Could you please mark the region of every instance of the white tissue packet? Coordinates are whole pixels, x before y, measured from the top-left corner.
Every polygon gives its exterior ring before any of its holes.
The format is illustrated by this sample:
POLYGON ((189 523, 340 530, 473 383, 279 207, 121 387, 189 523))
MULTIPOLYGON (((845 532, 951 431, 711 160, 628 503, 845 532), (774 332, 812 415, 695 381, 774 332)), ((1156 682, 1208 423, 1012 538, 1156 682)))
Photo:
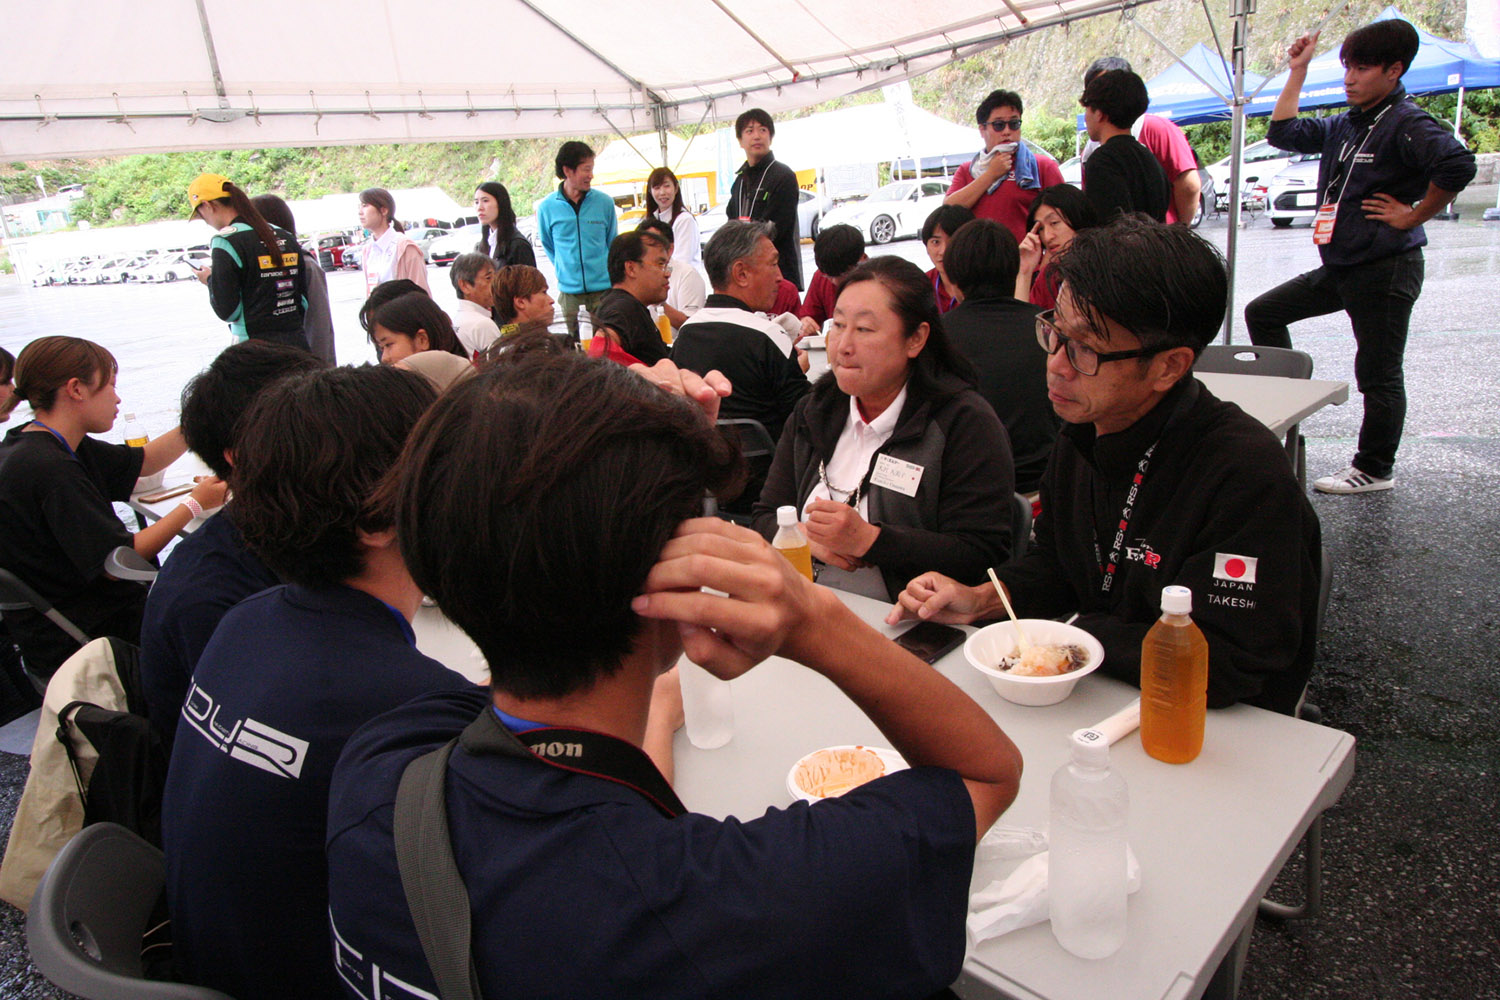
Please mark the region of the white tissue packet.
POLYGON ((1047 833, 1040 829, 1005 825, 997 823, 983 836, 976 849, 976 860, 984 861, 1013 859, 1029 857, 1048 849, 1047 833))
MULTIPOLYGON (((1047 873, 1048 853, 1044 852, 1026 859, 1005 879, 996 881, 971 896, 967 926, 971 942, 977 943, 1048 919, 1047 873)), ((1127 895, 1139 890, 1141 882, 1140 866, 1132 849, 1127 844, 1127 895)))

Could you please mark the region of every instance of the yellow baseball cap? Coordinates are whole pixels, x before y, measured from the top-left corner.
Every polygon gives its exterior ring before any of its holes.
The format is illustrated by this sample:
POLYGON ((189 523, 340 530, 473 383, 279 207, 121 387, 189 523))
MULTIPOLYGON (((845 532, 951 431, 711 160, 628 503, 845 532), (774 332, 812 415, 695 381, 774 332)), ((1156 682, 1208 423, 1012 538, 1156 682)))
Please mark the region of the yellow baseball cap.
POLYGON ((190 218, 196 215, 198 208, 203 202, 217 200, 228 196, 227 186, 230 182, 226 177, 217 174, 205 173, 200 175, 189 185, 188 194, 190 205, 190 218))

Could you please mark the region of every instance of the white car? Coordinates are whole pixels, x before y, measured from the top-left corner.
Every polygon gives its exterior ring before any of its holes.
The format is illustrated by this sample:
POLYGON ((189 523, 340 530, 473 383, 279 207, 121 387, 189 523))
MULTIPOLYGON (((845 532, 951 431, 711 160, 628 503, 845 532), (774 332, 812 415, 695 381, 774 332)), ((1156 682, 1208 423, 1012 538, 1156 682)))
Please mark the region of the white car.
MULTIPOLYGON (((1297 155, 1270 145, 1267 140, 1260 140, 1245 147, 1242 152, 1241 183, 1242 189, 1256 186, 1263 187, 1297 155)), ((1206 168, 1215 185, 1217 209, 1228 209, 1231 157, 1227 156, 1206 168)))
POLYGON ((1310 154, 1296 157, 1268 182, 1266 198, 1266 215, 1275 227, 1282 228, 1289 227, 1293 220, 1301 218, 1311 219, 1316 216, 1318 209, 1318 192, 1317 183, 1321 154, 1310 154))
POLYGON ((208 266, 211 261, 211 254, 203 251, 191 251, 161 255, 139 271, 137 276, 141 281, 153 283, 162 282, 171 282, 195 277, 194 269, 208 266))
POLYGON ((457 256, 474 250, 481 238, 482 226, 476 223, 447 233, 433 240, 428 249, 429 262, 440 267, 449 265, 457 256))
POLYGON ((840 206, 822 216, 823 228, 838 224, 849 224, 860 230, 869 242, 885 244, 899 238, 916 236, 931 212, 942 205, 948 189, 948 181, 930 179, 891 182, 864 199, 840 206))
POLYGON ((424 260, 430 263, 430 248, 435 241, 449 234, 450 230, 436 227, 414 226, 406 231, 405 235, 414 241, 423 252, 424 260))
MULTIPOLYGON (((832 199, 806 190, 799 189, 798 212, 799 233, 803 237, 815 239, 827 221, 827 213, 833 210, 835 205, 832 199)), ((721 203, 696 216, 701 244, 705 245, 726 219, 725 203, 721 203)))
POLYGON ((134 280, 139 280, 138 274, 140 270, 148 265, 150 258, 142 256, 125 260, 117 261, 114 265, 104 267, 100 272, 99 283, 124 283, 134 280))

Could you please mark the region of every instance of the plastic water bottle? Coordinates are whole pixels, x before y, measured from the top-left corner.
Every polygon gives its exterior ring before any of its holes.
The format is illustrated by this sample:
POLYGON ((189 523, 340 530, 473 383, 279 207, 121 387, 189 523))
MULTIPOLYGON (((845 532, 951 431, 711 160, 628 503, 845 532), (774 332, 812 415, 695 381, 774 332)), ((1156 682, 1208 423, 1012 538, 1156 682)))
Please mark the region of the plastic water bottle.
POLYGON ((586 306, 580 305, 577 314, 578 346, 584 353, 588 352, 593 334, 593 328, 592 319, 586 306))
POLYGON ((730 682, 719 679, 684 656, 679 662, 679 678, 682 692, 686 732, 691 744, 701 749, 715 749, 726 744, 732 739, 734 727, 733 703, 730 682))
POLYGON ((1208 647, 1204 636, 1191 619, 1192 593, 1186 586, 1167 586, 1162 593, 1162 616, 1150 629, 1142 644, 1141 669, 1141 742, 1148 755, 1167 763, 1188 763, 1198 756, 1202 749, 1205 722, 1208 663, 1208 647))
POLYGON ((1055 773, 1051 786, 1048 876, 1048 896, 1052 932, 1064 949, 1081 958, 1097 959, 1109 956, 1120 948, 1126 936, 1126 832, 1129 796, 1123 778, 1109 768, 1109 740, 1095 729, 1080 729, 1071 735, 1072 759, 1055 773))
POLYGON ((773 546, 803 575, 810 580, 814 579, 810 545, 798 521, 796 506, 786 505, 777 508, 778 530, 772 541, 773 546))
POLYGON ((143 447, 149 442, 149 437, 143 426, 139 423, 134 413, 127 413, 123 415, 122 431, 125 444, 132 447, 143 447))

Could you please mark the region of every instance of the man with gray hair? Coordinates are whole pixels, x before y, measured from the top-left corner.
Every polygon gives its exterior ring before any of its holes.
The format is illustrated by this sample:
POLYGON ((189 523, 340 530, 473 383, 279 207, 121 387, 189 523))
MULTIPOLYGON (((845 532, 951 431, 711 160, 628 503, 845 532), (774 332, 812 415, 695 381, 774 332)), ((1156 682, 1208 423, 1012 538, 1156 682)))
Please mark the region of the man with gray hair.
POLYGON ((455 334, 472 360, 500 338, 500 330, 493 317, 493 294, 491 284, 495 271, 493 261, 486 253, 470 252, 455 257, 450 270, 450 278, 459 301, 454 320, 455 334))
MULTIPOLYGON (((729 221, 716 232, 704 250, 704 263, 713 291, 702 308, 684 323, 672 348, 672 359, 678 366, 702 375, 712 370, 723 372, 735 389, 721 404, 720 417, 756 419, 776 441, 795 404, 811 388, 806 377, 807 358, 784 328, 764 314, 773 307, 781 274, 772 223, 729 221)), ((751 478, 738 503, 724 504, 726 510, 748 509, 760 491, 768 459, 750 462, 751 478)))

